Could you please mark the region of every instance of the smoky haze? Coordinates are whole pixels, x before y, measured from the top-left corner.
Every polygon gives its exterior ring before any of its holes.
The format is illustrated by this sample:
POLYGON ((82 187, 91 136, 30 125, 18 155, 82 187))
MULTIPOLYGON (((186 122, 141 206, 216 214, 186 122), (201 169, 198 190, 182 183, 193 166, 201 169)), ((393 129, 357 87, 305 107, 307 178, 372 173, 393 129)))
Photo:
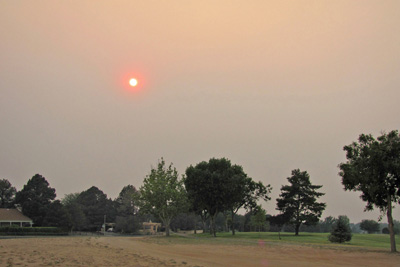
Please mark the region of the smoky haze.
MULTIPOLYGON (((188 166, 213 157, 225 157, 242 166, 249 176, 273 187, 272 200, 262 206, 275 215, 276 199, 294 168, 309 172, 312 183, 324 185, 320 191, 327 194, 321 199, 328 205, 322 217, 348 215, 352 222, 378 218, 379 211, 363 213, 364 205, 358 193, 344 192, 336 165, 346 160, 342 147, 356 140, 361 133, 370 133, 377 137, 381 132, 399 128, 400 70, 400 1, 195 1, 76 1, 61 2, 45 1, 0 1, 0 178, 8 179, 19 191, 36 172, 42 174, 56 190, 59 199, 68 193, 80 192, 94 185, 114 199, 127 183, 139 187, 145 176, 161 157, 174 164, 182 175, 188 166), (137 92, 128 90, 129 75, 136 76, 143 85, 137 92)), ((399 214, 396 208, 393 215, 399 220, 399 214)))

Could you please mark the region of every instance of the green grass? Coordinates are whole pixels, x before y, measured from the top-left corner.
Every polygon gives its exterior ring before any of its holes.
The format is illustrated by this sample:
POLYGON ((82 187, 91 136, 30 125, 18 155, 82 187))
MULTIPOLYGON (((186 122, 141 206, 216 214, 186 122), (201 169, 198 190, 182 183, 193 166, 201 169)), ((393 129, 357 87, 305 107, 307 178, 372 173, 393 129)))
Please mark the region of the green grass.
MULTIPOLYGON (((280 233, 281 239, 279 239, 278 233, 266 232, 256 233, 258 232, 237 232, 235 236, 230 233, 223 232, 225 233, 217 233, 217 240, 235 241, 231 243, 256 244, 261 240, 267 243, 285 244, 293 244, 342 248, 361 248, 379 250, 386 250, 390 251, 390 239, 389 235, 381 234, 353 234, 351 241, 343 244, 331 243, 328 239, 329 233, 299 233, 299 236, 295 236, 294 233, 280 233)), ((197 235, 191 235, 201 239, 215 239, 208 234, 199 234, 197 235)), ((400 239, 399 236, 396 236, 398 243, 400 239)))

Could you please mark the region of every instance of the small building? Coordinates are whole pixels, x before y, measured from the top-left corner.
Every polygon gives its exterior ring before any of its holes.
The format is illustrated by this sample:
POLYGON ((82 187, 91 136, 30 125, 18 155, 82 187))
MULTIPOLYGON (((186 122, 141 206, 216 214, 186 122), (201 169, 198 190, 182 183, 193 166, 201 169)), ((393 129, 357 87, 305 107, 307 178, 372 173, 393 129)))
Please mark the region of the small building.
POLYGON ((23 213, 17 209, 12 209, 0 208, 0 226, 16 226, 25 227, 29 226, 32 227, 33 223, 32 219, 28 218, 27 216, 23 215, 23 213))
POLYGON ((161 223, 154 223, 150 220, 149 222, 143 222, 143 233, 146 234, 152 234, 152 235, 157 233, 158 229, 158 227, 161 227, 161 223))

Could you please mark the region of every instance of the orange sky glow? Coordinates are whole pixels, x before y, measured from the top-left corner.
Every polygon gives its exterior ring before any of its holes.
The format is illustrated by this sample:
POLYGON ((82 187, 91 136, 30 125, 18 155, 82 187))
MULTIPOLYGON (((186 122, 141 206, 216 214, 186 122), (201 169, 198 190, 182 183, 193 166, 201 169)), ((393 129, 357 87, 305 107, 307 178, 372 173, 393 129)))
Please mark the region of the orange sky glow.
MULTIPOLYGON (((188 166, 213 157, 228 157, 233 163, 242 165, 248 175, 273 187, 272 200, 263 204, 269 214, 276 214, 276 199, 282 186, 293 169, 307 170, 313 183, 322 185, 327 208, 323 216, 348 215, 351 220, 377 219, 379 212, 365 213, 358 193, 344 192, 336 166, 345 159, 344 146, 356 140, 360 133, 374 134, 399 128, 400 70, 400 1, 297 0, 289 1, 127 1, 56 1, 0 1, 0 123, 2 130, 0 141, 0 178, 8 179, 18 190, 36 173, 42 174, 57 191, 57 198, 61 199, 66 194, 85 190, 94 184, 114 199, 124 186, 130 184, 140 187, 145 176, 161 157, 175 165, 182 175, 188 166), (132 76, 139 81, 134 88, 128 84, 132 76)), ((400 219, 397 207, 395 218, 400 219)))

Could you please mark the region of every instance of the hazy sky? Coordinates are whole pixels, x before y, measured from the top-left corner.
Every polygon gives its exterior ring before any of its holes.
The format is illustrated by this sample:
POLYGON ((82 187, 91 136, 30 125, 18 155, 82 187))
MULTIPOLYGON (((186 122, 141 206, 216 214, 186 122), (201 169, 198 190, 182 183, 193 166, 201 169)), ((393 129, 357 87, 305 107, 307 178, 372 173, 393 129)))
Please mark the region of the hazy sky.
MULTIPOLYGON (((0 1, 0 178, 8 179, 19 191, 36 172, 43 175, 55 189, 59 200, 67 193, 81 192, 94 185, 112 198, 116 198, 123 186, 131 184, 139 188, 145 176, 161 157, 170 162, 183 174, 187 166, 215 157, 225 157, 242 166, 248 175, 273 187, 272 200, 264 205, 268 213, 276 214, 276 199, 294 168, 308 171, 314 184, 321 184, 326 195, 321 199, 328 204, 322 217, 348 215, 353 223, 365 219, 378 219, 379 212, 363 212, 365 204, 356 193, 343 191, 337 165, 345 160, 344 146, 356 140, 361 133, 371 133, 377 137, 382 132, 400 128, 400 67, 400 1, 340 1, 336 0, 326 1, 119 1, 5 1, 0 1), (128 77, 138 77, 140 86, 135 90, 129 90, 128 77)), ((398 207, 394 212, 395 219, 400 219, 398 207)))

